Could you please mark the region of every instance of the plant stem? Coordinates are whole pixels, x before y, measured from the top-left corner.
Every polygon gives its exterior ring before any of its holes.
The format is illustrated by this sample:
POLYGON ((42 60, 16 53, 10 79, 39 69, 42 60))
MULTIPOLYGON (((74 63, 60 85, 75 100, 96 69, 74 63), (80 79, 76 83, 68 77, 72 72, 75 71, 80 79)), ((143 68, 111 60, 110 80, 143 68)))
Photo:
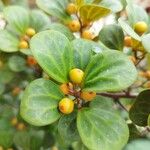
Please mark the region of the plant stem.
POLYGON ((135 98, 139 95, 137 94, 123 93, 97 93, 97 95, 99 95, 112 98, 114 99, 123 98, 135 98))
POLYGON ((118 104, 119 104, 120 107, 127 112, 128 112, 128 111, 124 105, 119 101, 119 98, 115 99, 114 98, 114 102, 118 104))

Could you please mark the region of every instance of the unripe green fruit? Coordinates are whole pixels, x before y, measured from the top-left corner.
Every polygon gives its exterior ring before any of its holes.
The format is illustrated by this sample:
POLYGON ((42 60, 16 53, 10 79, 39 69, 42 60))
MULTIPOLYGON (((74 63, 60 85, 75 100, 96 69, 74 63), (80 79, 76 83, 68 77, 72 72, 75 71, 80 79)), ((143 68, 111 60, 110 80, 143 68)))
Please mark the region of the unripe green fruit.
POLYGON ((74 20, 70 22, 69 22, 68 26, 69 28, 72 32, 76 32, 80 31, 81 26, 79 21, 78 20, 74 20))
POLYGON ((63 98, 59 103, 59 110, 64 114, 69 114, 73 112, 74 108, 74 101, 68 98, 63 98))
POLYGON ((69 76, 71 81, 76 84, 80 84, 81 83, 83 79, 84 73, 83 71, 77 68, 72 69, 69 73, 69 76))
POLYGON ((136 33, 141 34, 142 34, 148 30, 148 26, 144 21, 140 21, 138 22, 134 25, 134 29, 136 33))
POLYGON ((71 14, 75 14, 77 11, 77 7, 74 3, 70 3, 70 5, 69 3, 66 9, 67 13, 71 15, 71 14))

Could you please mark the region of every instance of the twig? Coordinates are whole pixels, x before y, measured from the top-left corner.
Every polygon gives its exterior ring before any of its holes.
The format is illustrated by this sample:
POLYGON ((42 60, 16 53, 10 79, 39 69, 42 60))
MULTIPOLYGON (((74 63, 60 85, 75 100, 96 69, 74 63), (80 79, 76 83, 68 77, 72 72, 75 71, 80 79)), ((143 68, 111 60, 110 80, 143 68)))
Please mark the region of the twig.
POLYGON ((123 93, 97 93, 97 95, 99 95, 112 98, 114 99, 123 98, 135 98, 139 95, 137 94, 123 93))
POLYGON ((119 104, 120 107, 127 112, 129 111, 125 108, 125 106, 119 101, 118 97, 117 99, 114 99, 115 103, 119 104))

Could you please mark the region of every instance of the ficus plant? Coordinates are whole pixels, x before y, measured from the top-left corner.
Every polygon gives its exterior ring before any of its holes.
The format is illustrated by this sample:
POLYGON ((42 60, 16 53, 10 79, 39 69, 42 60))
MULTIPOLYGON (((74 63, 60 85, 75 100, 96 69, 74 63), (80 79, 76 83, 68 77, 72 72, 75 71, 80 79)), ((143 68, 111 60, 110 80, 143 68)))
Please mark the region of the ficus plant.
POLYGON ((4 28, 0 30, 0 150, 21 150, 109 150, 148 150, 150 146, 149 138, 150 132, 150 56, 150 48, 149 44, 150 38, 149 14, 140 6, 129 0, 36 0, 36 8, 31 9, 26 5, 27 1, 23 1, 17 2, 8 2, 0 1, 0 9, 2 16, 0 16, 5 23, 4 28), (105 20, 111 16, 113 16, 113 23, 109 24, 105 24, 105 20), (98 30, 94 32, 95 24, 98 30), (10 5, 10 3, 15 3, 15 5, 10 5), (23 5, 19 3, 23 2, 23 5))

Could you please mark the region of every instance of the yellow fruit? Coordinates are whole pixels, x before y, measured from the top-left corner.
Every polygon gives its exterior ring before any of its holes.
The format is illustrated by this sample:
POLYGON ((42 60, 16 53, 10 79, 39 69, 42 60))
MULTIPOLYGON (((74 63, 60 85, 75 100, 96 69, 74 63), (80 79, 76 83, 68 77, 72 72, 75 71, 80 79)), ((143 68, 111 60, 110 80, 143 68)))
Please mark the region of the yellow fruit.
POLYGON ((134 25, 134 29, 136 33, 141 34, 142 34, 148 30, 148 26, 144 21, 140 21, 138 22, 134 25))
POLYGON ((4 150, 2 146, 0 146, 0 150, 4 150))
POLYGON ((72 83, 68 82, 70 83, 64 83, 60 85, 60 89, 65 95, 69 94, 69 91, 73 89, 73 87, 72 83))
POLYGON ((17 126, 17 130, 21 131, 25 129, 26 128, 24 124, 25 123, 18 123, 17 126))
POLYGON ((27 59, 27 63, 29 66, 33 66, 37 64, 37 63, 36 59, 32 56, 28 56, 27 59))
POLYGON ((83 71, 77 68, 72 69, 69 73, 69 76, 71 81, 76 84, 80 84, 81 83, 83 79, 84 73, 83 71))
POLYGON ((96 92, 90 92, 82 91, 80 96, 81 96, 82 99, 86 101, 90 101, 94 99, 96 96, 96 92))
POLYGON ((82 37, 82 38, 86 39, 91 40, 94 38, 94 34, 90 31, 89 30, 85 30, 84 32, 83 30, 82 37))
POLYGON ((18 119, 15 117, 14 116, 11 120, 11 124, 12 126, 16 126, 18 123, 18 119))
POLYGON ((12 91, 12 95, 15 96, 16 96, 21 92, 21 88, 19 87, 15 87, 12 91))
POLYGON ((69 3, 66 9, 67 13, 71 15, 71 14, 75 14, 77 11, 77 7, 74 3, 70 3, 70 5, 69 3))
POLYGON ((146 78, 150 79, 150 70, 147 70, 146 73, 146 78))
POLYGON ((124 45, 127 47, 131 47, 132 45, 132 38, 130 36, 126 36, 124 39, 124 45))
POLYGON ((68 26, 71 31, 74 32, 78 32, 80 30, 81 26, 79 21, 78 20, 74 20, 70 22, 69 22, 68 26))
POLYGON ((136 63, 137 62, 135 57, 133 56, 129 56, 129 58, 135 65, 136 63))
POLYGON ((69 114, 73 112, 74 108, 74 101, 68 98, 63 98, 59 103, 59 109, 62 113, 67 114, 69 114))
POLYGON ((21 49, 28 49, 29 47, 29 45, 27 41, 23 40, 21 42, 20 40, 19 47, 21 49))
POLYGON ((36 33, 36 31, 32 28, 28 28, 26 31, 27 36, 31 37, 35 35, 36 33))

